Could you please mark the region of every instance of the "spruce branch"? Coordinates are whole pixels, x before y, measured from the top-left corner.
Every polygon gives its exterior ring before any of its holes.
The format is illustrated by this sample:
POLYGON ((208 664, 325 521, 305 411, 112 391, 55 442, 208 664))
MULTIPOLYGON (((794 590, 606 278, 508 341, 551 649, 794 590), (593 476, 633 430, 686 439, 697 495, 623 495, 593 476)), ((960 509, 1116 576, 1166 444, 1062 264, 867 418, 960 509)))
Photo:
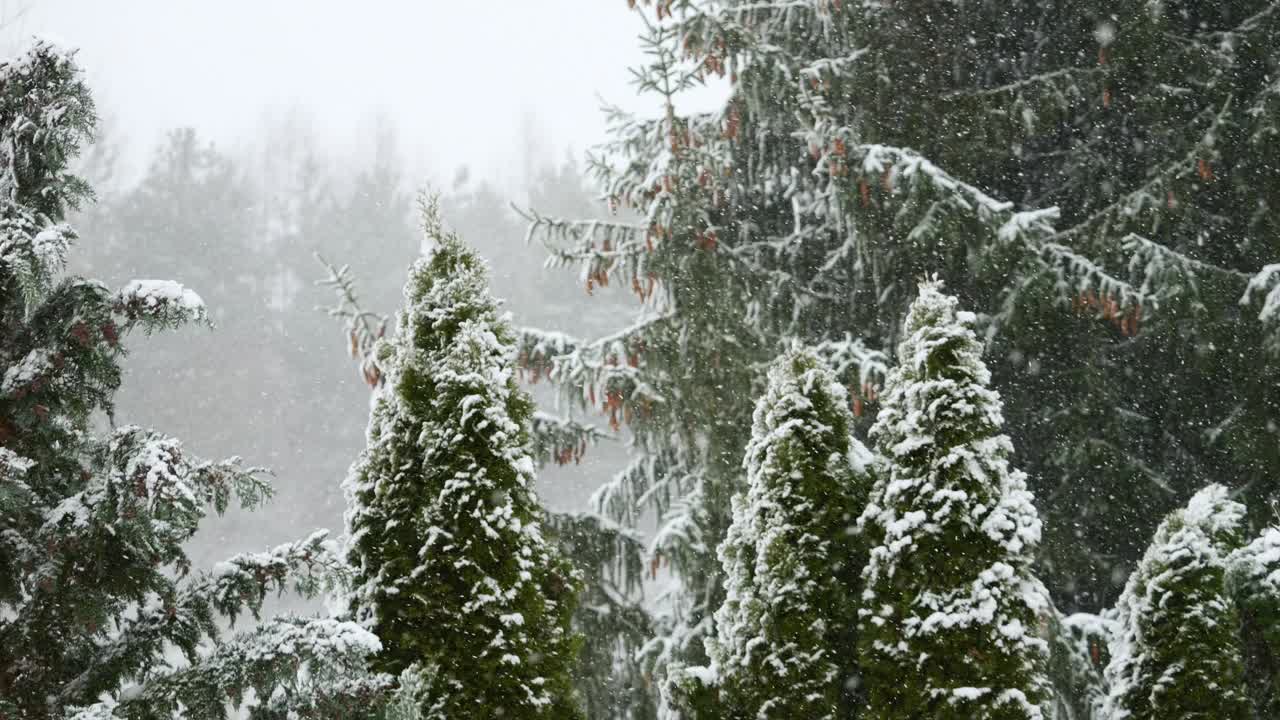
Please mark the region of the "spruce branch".
POLYGON ((379 365, 374 349, 377 342, 385 336, 389 319, 386 315, 364 310, 359 301, 349 265, 334 266, 317 251, 313 256, 326 270, 329 276, 314 283, 319 286, 331 288, 337 298, 333 306, 316 308, 343 322, 347 337, 349 355, 358 362, 362 379, 371 387, 380 387, 384 381, 384 371, 379 365))

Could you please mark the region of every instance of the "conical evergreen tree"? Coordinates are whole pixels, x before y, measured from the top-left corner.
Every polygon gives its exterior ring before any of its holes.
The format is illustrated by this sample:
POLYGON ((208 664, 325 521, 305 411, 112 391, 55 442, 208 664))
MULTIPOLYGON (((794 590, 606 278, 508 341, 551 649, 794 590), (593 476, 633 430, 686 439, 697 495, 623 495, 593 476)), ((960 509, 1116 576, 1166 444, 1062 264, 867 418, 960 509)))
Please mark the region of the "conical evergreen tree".
POLYGON ((1242 647, 1246 680, 1257 718, 1280 717, 1280 527, 1265 528, 1263 533, 1231 556, 1228 573, 1228 590, 1240 614, 1242 647))
POLYGON ((711 669, 693 670, 690 681, 709 676, 719 691, 712 708, 693 713, 695 717, 766 718, 854 718, 861 703, 857 656, 849 651, 855 644, 858 604, 865 553, 853 533, 865 503, 874 456, 851 435, 853 418, 845 391, 829 368, 810 351, 792 350, 776 361, 770 371, 768 388, 756 406, 751 441, 746 452, 747 489, 733 498, 733 521, 718 552, 726 575, 726 600, 715 613, 716 635, 708 641, 711 669))
POLYGON ((1161 523, 1141 563, 1132 574, 1116 608, 1120 625, 1106 672, 1110 687, 1107 717, 1128 720, 1166 720, 1170 718, 1213 718, 1217 720, 1246 720, 1252 716, 1243 675, 1238 612, 1225 591, 1224 580, 1229 554, 1243 543, 1245 506, 1230 500, 1224 486, 1210 485, 1195 495, 1184 509, 1173 512, 1161 523))
POLYGON ((542 512, 534 490, 534 465, 530 447, 531 400, 517 386, 511 362, 511 333, 488 289, 486 264, 454 234, 442 229, 434 201, 423 208, 430 253, 411 268, 394 337, 377 347, 377 366, 386 379, 374 396, 366 449, 354 465, 347 483, 349 556, 358 576, 349 606, 356 617, 372 626, 385 645, 374 667, 396 674, 416 667, 426 681, 420 697, 425 718, 577 718, 569 677, 577 642, 568 627, 578 580, 543 534, 542 512))
POLYGON ((94 123, 93 104, 73 56, 39 41, 21 57, 0 62, 0 718, 185 718, 219 720, 256 693, 255 717, 268 718, 303 712, 312 717, 331 717, 357 703, 373 712, 389 679, 365 673, 365 656, 378 649, 378 639, 352 622, 291 617, 273 618, 229 640, 220 641, 226 623, 245 613, 258 616, 266 593, 293 588, 312 595, 342 576, 344 568, 321 534, 262 553, 239 554, 207 571, 193 572, 185 548, 210 510, 221 514, 234 499, 251 509, 272 494, 261 469, 246 467, 237 458, 209 463, 188 454, 179 440, 136 426, 117 427, 103 438, 96 434, 104 419, 114 425, 113 402, 119 383, 127 333, 164 329, 205 318, 206 308, 196 293, 172 281, 134 280, 115 293, 96 280, 62 274, 75 233, 63 220, 66 210, 89 196, 88 187, 67 169, 94 123), (176 649, 188 662, 174 663, 176 649))
POLYGON ((993 390, 973 329, 974 315, 957 310, 958 300, 942 293, 937 282, 925 282, 907 317, 896 368, 888 376, 883 404, 871 433, 888 467, 877 479, 860 522, 871 546, 862 601, 860 650, 869 699, 868 717, 877 720, 904 719, 967 720, 1043 718, 1049 690, 1045 669, 1049 647, 1037 634, 1050 609, 1044 589, 1031 573, 1032 554, 1040 538, 1040 524, 1022 473, 1009 467, 1012 444, 1002 432, 1001 400, 993 390))

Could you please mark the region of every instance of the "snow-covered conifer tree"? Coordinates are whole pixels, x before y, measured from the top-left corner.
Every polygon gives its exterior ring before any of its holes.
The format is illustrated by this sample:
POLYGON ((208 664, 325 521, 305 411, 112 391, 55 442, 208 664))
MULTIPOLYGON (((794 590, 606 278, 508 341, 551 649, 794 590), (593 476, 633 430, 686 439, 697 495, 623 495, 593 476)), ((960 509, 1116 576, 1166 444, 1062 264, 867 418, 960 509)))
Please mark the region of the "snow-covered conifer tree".
POLYGON ((990 380, 973 327, 974 314, 957 310, 958 300, 941 292, 938 282, 924 282, 907 316, 896 368, 889 373, 881 409, 871 433, 888 467, 877 477, 860 523, 871 547, 864 578, 859 645, 869 701, 867 717, 877 720, 929 718, 935 720, 1042 719, 1049 691, 1045 668, 1049 647, 1037 634, 1050 609, 1046 592, 1030 571, 1033 553, 1040 536, 1040 524, 1022 473, 1008 466, 1013 445, 1002 431, 1001 400, 988 386, 990 380))
POLYGON ((442 227, 434 201, 423 207, 429 253, 411 267, 395 336, 378 344, 376 363, 386 382, 375 391, 365 449, 347 480, 349 557, 358 578, 349 602, 353 615, 376 631, 385 646, 374 667, 396 674, 415 667, 424 676, 420 705, 425 718, 570 718, 578 716, 568 677, 578 643, 568 627, 578 579, 543 533, 543 514, 534 491, 534 465, 530 444, 531 400, 517 386, 511 359, 511 332, 488 288, 487 268, 478 255, 442 227))
POLYGON ((1116 720, 1166 720, 1170 718, 1213 718, 1217 720, 1246 720, 1252 716, 1243 676, 1239 615, 1224 586, 1229 556, 1244 542, 1245 506, 1230 499, 1223 485, 1210 485, 1195 495, 1184 509, 1174 511, 1161 523, 1139 566, 1134 570, 1116 607, 1118 629, 1106 673, 1110 688, 1106 717, 1116 720))
POLYGON ((255 507, 271 494, 261 469, 246 467, 236 458, 210 463, 190 455, 178 440, 132 425, 96 435, 104 415, 113 424, 113 397, 120 384, 124 339, 133 329, 158 330, 205 318, 205 308, 197 294, 172 281, 133 281, 116 293, 95 280, 62 274, 75 233, 63 220, 66 210, 89 196, 89 188, 67 168, 94 125, 94 107, 74 57, 40 41, 20 57, 0 62, 0 718, 182 717, 221 720, 253 690, 259 715, 305 711, 314 717, 331 717, 354 702, 375 710, 388 680, 365 672, 365 656, 379 649, 377 638, 354 623, 292 617, 274 618, 229 640, 221 640, 223 623, 247 612, 257 617, 267 592, 291 587, 314 595, 342 577, 343 565, 321 533, 264 553, 239 554, 207 571, 194 572, 183 548, 210 509, 221 514, 235 497, 243 507, 255 507))
POLYGON ((755 409, 751 441, 746 454, 747 488, 733 499, 733 520, 718 553, 726 575, 726 600, 715 613, 716 635, 707 641, 711 667, 683 671, 688 683, 708 678, 719 693, 692 693, 695 717, 792 718, 852 718, 861 702, 855 645, 858 601, 865 554, 854 530, 865 503, 874 456, 851 435, 853 420, 846 391, 829 368, 811 351, 791 350, 775 362, 769 373, 767 390, 755 409), (713 707, 698 711, 698 699, 713 707))
POLYGON ((1267 527, 1257 538, 1231 555, 1228 572, 1228 588, 1240 614, 1242 633, 1241 639, 1246 680, 1257 718, 1280 717, 1280 527, 1267 527))

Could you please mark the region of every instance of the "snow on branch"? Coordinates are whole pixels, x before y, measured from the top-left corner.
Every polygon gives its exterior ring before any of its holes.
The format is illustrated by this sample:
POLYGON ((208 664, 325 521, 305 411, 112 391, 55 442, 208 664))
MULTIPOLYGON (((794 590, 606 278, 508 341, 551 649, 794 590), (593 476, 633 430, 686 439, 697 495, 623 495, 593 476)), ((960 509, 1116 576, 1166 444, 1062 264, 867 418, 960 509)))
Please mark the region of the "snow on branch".
POLYGON ((208 322, 208 315, 206 306, 198 294, 176 282, 167 280, 133 280, 117 293, 115 300, 115 310, 147 328, 173 327, 190 322, 208 322))
POLYGON ((880 180, 881 184, 892 188, 896 179, 911 180, 918 176, 926 178, 932 186, 948 193, 948 202, 959 209, 975 211, 981 220, 985 221, 1011 212, 1013 206, 1011 202, 997 200, 979 189, 950 175, 923 156, 909 149, 873 144, 856 146, 852 166, 860 166, 864 175, 880 180))
POLYGON ((985 97, 1008 94, 1020 94, 1030 89, 1046 90, 1063 96, 1063 102, 1067 100, 1066 95, 1070 95, 1073 100, 1083 96, 1075 81, 1103 74, 1104 67, 1069 67, 1042 73, 998 86, 951 91, 942 95, 942 99, 952 99, 968 97, 985 97))
POLYGON ((708 541, 703 530, 705 522, 701 514, 706 506, 700 482, 694 489, 670 502, 667 512, 661 519, 649 547, 651 579, 656 579, 659 564, 675 562, 682 576, 687 576, 689 571, 696 567, 696 557, 708 550, 708 541))
POLYGON ((67 253, 77 236, 70 226, 63 223, 48 225, 42 223, 29 209, 8 203, 5 211, 0 216, 0 271, 16 278, 25 300, 30 304, 50 287, 53 280, 65 267, 67 253))
MULTIPOLYGON (((1211 152, 1214 134, 1224 121, 1228 106, 1206 109, 1197 120, 1205 124, 1202 140, 1184 157, 1179 157, 1156 170, 1144 184, 1066 230, 1055 229, 1060 213, 1054 207, 1022 211, 955 177, 910 149, 879 145, 855 145, 850 129, 836 126, 816 107, 814 125, 798 136, 808 142, 822 170, 833 180, 846 177, 857 188, 854 204, 872 210, 880 193, 894 201, 893 223, 904 237, 915 242, 942 242, 956 234, 990 228, 1002 248, 1022 244, 1030 258, 1055 278, 1062 302, 1091 306, 1108 319, 1117 320, 1126 332, 1136 332, 1137 319, 1144 309, 1158 309, 1161 301, 1182 294, 1196 296, 1199 278, 1207 273, 1240 283, 1247 275, 1195 259, 1128 230, 1121 243, 1130 278, 1123 277, 1090 252, 1091 247, 1107 258, 1114 255, 1114 244, 1105 240, 1132 227, 1146 211, 1161 208, 1169 202, 1167 186, 1177 178, 1207 170, 1201 158, 1211 152)), ((852 208, 832 207, 836 220, 852 208)), ((820 217, 823 213, 815 206, 808 211, 820 217)))
MULTIPOLYGON (((1110 298, 1121 308, 1154 302, 1141 292, 1066 245, 1051 240, 1062 237, 1052 226, 1059 214, 1056 207, 1016 212, 1012 203, 997 200, 976 187, 955 178, 912 150, 878 145, 857 146, 851 154, 851 165, 860 166, 865 178, 859 181, 864 189, 868 186, 868 178, 879 178, 881 186, 892 194, 932 191, 934 208, 940 205, 948 211, 972 217, 982 225, 994 228, 996 238, 1004 245, 1020 244, 1042 265, 1057 276, 1057 285, 1065 301, 1073 301, 1092 289, 1098 297, 1110 298), (915 187, 923 181, 924 187, 915 187)), ((920 238, 937 232, 942 220, 940 212, 930 211, 916 219, 907 237, 920 238)))
POLYGON ((865 403, 876 401, 891 367, 891 358, 882 351, 867 348, 861 339, 846 333, 843 339, 824 341, 813 346, 812 351, 831 368, 837 378, 848 387, 854 415, 859 416, 863 415, 865 403))
POLYGON ((1210 42, 1222 43, 1230 39, 1230 46, 1238 44, 1241 40, 1237 36, 1246 35, 1267 27, 1266 23, 1280 8, 1280 2, 1273 1, 1256 13, 1248 17, 1236 27, 1230 30, 1213 32, 1208 34, 1210 42))
POLYGON ((302 540, 286 543, 262 553, 241 553, 216 564, 210 573, 185 591, 192 596, 202 596, 225 617, 232 621, 246 606, 256 619, 266 594, 272 591, 282 594, 290 588, 304 597, 312 597, 340 586, 347 581, 350 569, 344 562, 337 544, 328 538, 328 530, 319 530, 302 540))
POLYGON ((197 720, 223 720, 227 700, 237 707, 244 704, 248 690, 271 705, 287 705, 290 695, 302 698, 313 694, 311 687, 300 688, 296 680, 299 668, 306 668, 304 684, 322 691, 326 684, 338 682, 354 695, 346 698, 345 709, 348 713, 353 703, 365 706, 390 690, 393 679, 383 675, 370 676, 365 668, 365 658, 381 650, 381 644, 373 634, 354 623, 319 618, 313 619, 285 617, 274 619, 215 648, 196 663, 174 671, 149 674, 117 701, 101 702, 79 709, 69 716, 72 720, 96 720, 126 716, 181 716, 197 720))
POLYGON ((555 359, 575 352, 585 343, 562 332, 546 331, 534 328, 523 327, 518 329, 515 346, 517 367, 521 373, 521 380, 526 379, 523 373, 529 373, 528 380, 535 384, 544 378, 551 378, 555 359))
POLYGON ((731 102, 724 111, 699 113, 676 117, 671 107, 664 117, 640 120, 621 110, 608 109, 613 138, 588 154, 588 169, 603 189, 612 209, 625 208, 642 212, 648 224, 646 243, 656 244, 670 237, 674 207, 678 195, 696 188, 707 195, 711 205, 720 207, 729 199, 723 176, 727 168, 726 161, 740 126, 740 108, 731 102))
POLYGON ((1089 216, 1072 227, 1061 231, 1049 239, 1060 242, 1073 238, 1085 238, 1092 234, 1099 247, 1103 247, 1113 239, 1117 232, 1135 226, 1144 216, 1153 215, 1153 222, 1158 221, 1162 211, 1178 202, 1173 187, 1175 181, 1195 175, 1202 179, 1212 177, 1212 171, 1206 158, 1212 157, 1218 134, 1231 120, 1230 110, 1232 99, 1228 97, 1219 108, 1206 107, 1187 124, 1205 123, 1199 142, 1193 144, 1187 152, 1152 170, 1145 182, 1089 216))
POLYGON ((802 78, 811 79, 820 79, 824 73, 838 73, 843 72, 855 65, 870 52, 870 48, 860 48, 844 56, 818 59, 809 63, 800 69, 799 74, 802 78))
POLYGON ((1092 306, 1092 300, 1081 300, 1091 293, 1115 303, 1117 309, 1129 308, 1141 305, 1157 306, 1157 298, 1149 296, 1125 281, 1109 273, 1099 264, 1079 254, 1072 249, 1059 243, 1045 242, 1036 248, 1036 258, 1046 269, 1055 275, 1059 292, 1066 295, 1074 302, 1084 302, 1092 306))
POLYGON ((216 638, 220 630, 212 611, 233 623, 246 608, 258 619, 266 595, 270 592, 284 593, 290 587, 305 597, 311 597, 345 582, 348 570, 325 531, 320 531, 301 541, 284 544, 266 552, 240 554, 216 565, 212 572, 202 574, 173 593, 150 593, 131 618, 121 624, 109 641, 97 645, 93 660, 81 674, 66 684, 61 695, 62 703, 69 704, 114 689, 108 685, 122 675, 143 675, 169 645, 181 650, 189 662, 199 662, 200 641, 204 638, 216 638))
POLYGON ((552 462, 558 465, 578 464, 589 446, 597 444, 600 440, 610 436, 592 425, 581 423, 573 419, 560 417, 539 411, 534 413, 531 424, 534 457, 542 465, 552 462))
MULTIPOLYGON (((67 163, 91 137, 96 118, 94 104, 72 51, 67 51, 38 38, 23 53, 15 57, 0 59, 0 202, 34 208, 45 218, 58 217, 68 208, 93 195, 87 183, 68 170, 67 163)), ((2 214, 8 216, 11 212, 7 207, 2 214)))
POLYGON ((1142 276, 1141 292, 1149 295, 1166 294, 1181 289, 1198 292, 1198 276, 1204 274, 1221 277, 1238 282, 1251 278, 1247 273, 1201 261, 1146 238, 1136 233, 1130 233, 1121 240, 1122 248, 1130 254, 1129 268, 1132 274, 1142 276))
POLYGON ((136 520, 141 513, 154 518, 153 527, 158 537, 180 543, 189 538, 203 512, 203 505, 210 504, 220 513, 225 510, 231 496, 236 494, 246 508, 256 506, 272 494, 269 483, 262 477, 268 471, 258 467, 243 467, 238 456, 220 462, 194 461, 186 455, 180 441, 136 426, 126 426, 115 431, 101 452, 102 469, 83 490, 59 502, 45 517, 45 529, 60 532, 81 532, 93 522, 115 523, 136 520))
POLYGON ((343 321, 347 333, 348 351, 351 357, 358 361, 362 377, 370 387, 380 387, 384 381, 385 373, 377 362, 374 346, 387 332, 388 316, 364 310, 359 302, 349 265, 335 266, 317 252, 313 256, 327 271, 329 277, 316 281, 315 285, 331 288, 337 297, 335 305, 322 309, 331 317, 343 321))
POLYGON ((1272 352, 1280 354, 1280 263, 1273 263, 1264 267, 1250 279, 1240 301, 1241 305, 1252 305, 1256 296, 1261 296, 1261 308, 1258 315, 1259 321, 1268 329, 1267 346, 1272 352))
POLYGON ((1228 559, 1229 566, 1228 585, 1233 594, 1245 604, 1265 604, 1280 610, 1280 526, 1272 526, 1267 528, 1247 545, 1234 551, 1228 559))
POLYGON ((591 293, 598 287, 607 287, 612 280, 629 283, 632 291, 644 302, 651 297, 657 283, 657 275, 651 268, 649 259, 654 247, 653 239, 643 225, 593 220, 563 220, 542 215, 532 210, 514 208, 528 223, 526 243, 538 237, 549 252, 545 266, 552 268, 578 266, 587 292, 591 293))
POLYGON ((530 373, 534 382, 546 377, 559 384, 564 395, 579 407, 600 409, 609 415, 610 428, 616 431, 623 424, 630 424, 635 417, 648 418, 654 410, 654 404, 662 402, 662 396, 647 383, 640 369, 640 358, 649 345, 646 337, 668 320, 668 316, 659 315, 644 319, 627 328, 589 343, 584 343, 562 334, 523 328, 518 333, 516 345, 516 361, 521 373, 530 373))
POLYGON ((1280 110, 1280 78, 1274 80, 1258 92, 1251 106, 1245 111, 1245 115, 1251 118, 1254 124, 1250 133, 1250 142, 1256 146, 1268 146, 1280 132, 1280 125, 1277 120, 1280 110))
POLYGON ((621 595, 639 591, 644 569, 645 547, 639 533, 634 529, 620 525, 596 514, 579 513, 548 513, 548 523, 568 557, 574 560, 600 592, 612 595, 621 604, 621 595))
POLYGON ((26 567, 29 583, 40 592, 55 592, 60 585, 75 582, 76 576, 97 571, 76 560, 104 534, 116 535, 125 551, 150 558, 158 565, 172 565, 180 575, 190 568, 182 545, 193 536, 209 505, 221 514, 235 494, 243 507, 255 507, 272 494, 263 468, 244 467, 238 457, 217 462, 203 461, 188 457, 178 440, 133 426, 118 429, 97 453, 94 472, 81 490, 64 498, 44 513, 43 523, 26 556, 15 559, 26 567))
POLYGON ((1026 237, 1046 237, 1052 235, 1054 231, 1054 222, 1058 220, 1061 213, 1057 207, 1051 207, 1042 209, 1014 212, 1008 217, 1007 221, 1002 224, 997 232, 997 237, 1001 242, 1012 243, 1026 237))
POLYGON ((832 368, 837 377, 853 383, 855 375, 857 384, 882 383, 889 370, 891 362, 889 356, 883 352, 867 348, 861 339, 856 339, 846 332, 844 339, 824 341, 814 346, 813 351, 832 368))
POLYGON ((995 127, 1003 123, 1007 134, 1033 133, 1040 127, 1051 126, 1086 98, 1096 97, 1105 93, 1105 80, 1108 71, 1105 66, 1086 67, 1069 67, 1037 74, 997 86, 968 88, 948 92, 940 96, 940 101, 957 105, 960 112, 968 112, 974 109, 986 114, 995 127))
POLYGON ((592 493, 589 502, 596 511, 605 517, 626 526, 635 526, 647 513, 654 512, 661 522, 671 510, 674 504, 702 481, 694 465, 678 460, 676 449, 662 449, 639 457, 592 493))

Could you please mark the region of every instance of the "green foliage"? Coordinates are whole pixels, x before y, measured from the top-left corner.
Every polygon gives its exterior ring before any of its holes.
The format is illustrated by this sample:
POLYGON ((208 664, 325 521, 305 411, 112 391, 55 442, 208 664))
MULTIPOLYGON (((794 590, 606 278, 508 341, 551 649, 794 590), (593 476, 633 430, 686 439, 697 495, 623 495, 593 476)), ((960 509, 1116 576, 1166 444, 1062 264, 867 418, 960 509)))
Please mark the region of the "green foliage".
POLYGON ((543 534, 543 514, 534 491, 534 468, 530 444, 531 401, 517 386, 510 362, 512 335, 488 289, 486 265, 456 235, 443 231, 434 202, 423 208, 430 253, 411 268, 394 338, 379 342, 374 354, 387 382, 376 392, 366 446, 348 478, 350 559, 357 575, 349 606, 354 615, 374 628, 385 646, 373 666, 396 675, 415 665, 433 672, 420 701, 424 717, 577 718, 569 674, 579 645, 569 626, 579 579, 543 534))
MULTIPOLYGON (((378 647, 377 639, 354 624, 312 619, 280 620, 223 643, 222 624, 247 611, 257 617, 267 592, 290 589, 314 595, 342 580, 342 568, 322 534, 263 553, 239 555, 208 573, 193 574, 184 548, 210 510, 221 514, 233 500, 252 509, 271 496, 261 468, 245 467, 238 458, 209 463, 191 456, 175 438, 131 425, 97 436, 102 413, 110 420, 126 335, 133 329, 149 331, 205 318, 204 305, 193 292, 169 281, 133 281, 114 294, 98 281, 61 274, 75 233, 61 221, 65 209, 88 195, 88 188, 65 167, 92 129, 92 104, 72 57, 38 41, 24 56, 0 65, 0 379, 0 716, 29 718, 84 717, 172 718, 182 708, 191 717, 223 718, 253 690, 279 704, 311 702, 315 697, 306 678, 345 677, 372 693, 383 681, 362 671, 364 657, 378 647)), ((322 692, 340 696, 338 685, 327 685, 322 692)))
POLYGON ((46 42, 37 40, 19 57, 0 62, 0 124, 6 136, 3 151, 4 166, 0 192, 9 203, 5 218, 10 219, 14 210, 24 208, 48 219, 61 219, 68 208, 73 208, 93 195, 88 185, 68 169, 69 164, 92 134, 96 119, 94 104, 72 53, 66 53, 46 42))
POLYGON ((1267 527, 1256 539, 1230 556, 1227 580, 1229 593, 1240 614, 1241 634, 1245 678, 1257 718, 1280 717, 1280 527, 1267 527))
POLYGON ((573 621, 573 629, 583 640, 573 675, 580 705, 588 718, 613 718, 617 720, 654 720, 657 711, 652 680, 633 659, 654 633, 654 620, 641 602, 633 600, 645 570, 643 556, 645 549, 636 532, 618 526, 593 514, 550 514, 548 520, 560 548, 572 561, 583 580, 573 621))
POLYGON ((1210 485, 1195 495, 1186 508, 1173 512, 1161 523, 1141 563, 1132 574, 1116 608, 1119 627, 1106 674, 1109 684, 1108 717, 1136 720, 1162 720, 1166 718, 1205 718, 1246 720, 1252 716, 1243 672, 1239 612, 1223 586, 1229 555, 1243 544, 1245 506, 1230 499, 1224 486, 1210 485))
POLYGON ((870 433, 888 466, 876 481, 860 523, 872 548, 864 575, 859 646, 869 702, 866 717, 878 720, 926 718, 949 720, 1044 718, 1049 690, 1045 669, 1049 650, 1039 633, 1051 610, 1043 587, 1031 572, 1032 555, 1040 536, 1040 524, 1022 473, 1008 466, 1013 445, 1002 433, 1001 398, 989 388, 990 374, 981 359, 981 347, 973 331, 974 315, 957 311, 957 299, 941 293, 936 282, 924 283, 907 317, 896 368, 889 373, 881 411, 870 433))
MULTIPOLYGON (((872 455, 851 436, 853 418, 845 391, 831 372, 812 352, 792 350, 775 362, 769 374, 769 384, 754 413, 753 432, 744 463, 748 477, 746 490, 733 498, 733 522, 718 552, 726 577, 726 600, 715 613, 716 635, 708 641, 711 668, 685 670, 686 675, 713 677, 719 693, 714 697, 715 715, 732 718, 846 718, 855 716, 861 705, 859 672, 855 653, 858 598, 866 552, 853 532, 866 501, 872 455)), ((705 707, 692 716, 712 717, 705 707)))

